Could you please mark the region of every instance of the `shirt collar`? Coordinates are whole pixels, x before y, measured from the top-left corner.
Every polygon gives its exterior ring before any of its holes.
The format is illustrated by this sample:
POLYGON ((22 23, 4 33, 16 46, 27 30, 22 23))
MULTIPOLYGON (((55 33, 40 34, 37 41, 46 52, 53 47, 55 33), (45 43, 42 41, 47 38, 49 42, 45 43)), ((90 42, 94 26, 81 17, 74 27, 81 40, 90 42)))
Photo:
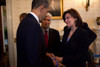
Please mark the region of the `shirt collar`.
POLYGON ((31 12, 29 13, 32 14, 38 22, 40 25, 39 20, 39 19, 35 13, 31 12))
MULTIPOLYGON (((45 30, 42 26, 42 30, 45 31, 45 30)), ((48 33, 49 29, 49 28, 46 29, 48 33)))

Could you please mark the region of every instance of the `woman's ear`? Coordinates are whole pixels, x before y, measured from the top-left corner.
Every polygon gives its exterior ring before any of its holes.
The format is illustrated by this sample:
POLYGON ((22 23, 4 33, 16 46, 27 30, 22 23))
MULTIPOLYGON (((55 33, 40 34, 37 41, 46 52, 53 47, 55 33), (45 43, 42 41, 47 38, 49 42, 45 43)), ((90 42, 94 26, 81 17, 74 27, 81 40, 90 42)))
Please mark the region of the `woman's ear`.
POLYGON ((77 21, 77 18, 74 19, 77 21))

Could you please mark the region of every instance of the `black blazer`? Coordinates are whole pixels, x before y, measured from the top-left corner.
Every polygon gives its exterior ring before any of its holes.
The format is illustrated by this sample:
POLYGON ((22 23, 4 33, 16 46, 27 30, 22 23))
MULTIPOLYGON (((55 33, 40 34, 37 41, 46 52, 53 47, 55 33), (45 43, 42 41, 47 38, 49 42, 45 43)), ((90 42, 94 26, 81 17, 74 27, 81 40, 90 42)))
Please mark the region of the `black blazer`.
POLYGON ((49 37, 47 49, 47 52, 51 53, 55 53, 53 54, 58 55, 58 50, 60 46, 60 36, 58 31, 54 29, 50 28, 49 29, 49 37))
MULTIPOLYGON (((97 35, 94 33, 96 32, 94 32, 89 28, 87 23, 85 22, 83 22, 82 28, 86 30, 88 33, 88 45, 90 46, 92 42, 96 39, 97 35)), ((64 32, 66 32, 67 28, 68 29, 66 25, 64 28, 64 32)))
POLYGON ((85 67, 86 63, 85 64, 86 60, 86 56, 88 49, 88 33, 84 30, 81 28, 77 28, 76 30, 68 42, 67 41, 68 36, 70 31, 70 29, 67 29, 65 33, 64 34, 62 42, 62 53, 63 59, 62 63, 69 67, 85 67))
POLYGON ((51 59, 47 57, 45 53, 46 53, 45 46, 45 42, 43 34, 40 26, 36 19, 35 19, 33 15, 29 14, 20 22, 17 32, 17 62, 18 60, 17 65, 17 67, 47 67, 47 66, 51 67, 52 63, 51 59), (44 63, 45 62, 47 63, 44 63))
POLYGON ((84 27, 81 27, 87 31, 89 35, 88 36, 89 42, 89 46, 90 46, 92 42, 96 39, 97 35, 94 33, 96 32, 94 32, 89 28, 87 23, 85 21, 82 26, 84 27))
MULTIPOLYGON (((88 36, 88 46, 90 46, 92 42, 96 39, 97 35, 94 33, 96 32, 94 32, 89 28, 87 23, 85 22, 83 23, 83 27, 81 27, 87 31, 89 35, 88 36)), ((92 61, 90 53, 90 49, 89 48, 87 55, 87 59, 88 63, 90 63, 91 65, 92 61)))

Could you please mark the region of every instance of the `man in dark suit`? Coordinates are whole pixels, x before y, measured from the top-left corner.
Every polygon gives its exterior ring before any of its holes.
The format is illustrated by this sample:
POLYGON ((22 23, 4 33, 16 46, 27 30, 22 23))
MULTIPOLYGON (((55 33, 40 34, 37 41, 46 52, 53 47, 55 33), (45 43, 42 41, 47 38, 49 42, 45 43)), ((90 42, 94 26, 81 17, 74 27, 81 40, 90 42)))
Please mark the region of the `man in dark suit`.
POLYGON ((49 10, 49 4, 50 4, 48 0, 33 0, 32 3, 32 8, 31 12, 27 14, 27 16, 23 19, 19 25, 17 32, 17 62, 18 60, 17 65, 17 67, 53 67, 53 65, 52 60, 48 57, 46 55, 45 46, 45 42, 44 38, 43 33, 40 26, 39 20, 42 20, 45 16, 49 10))
POLYGON ((60 36, 58 31, 52 28, 50 28, 51 19, 52 15, 49 13, 48 12, 44 19, 43 21, 42 19, 41 25, 44 36, 45 36, 45 31, 47 31, 48 38, 48 42, 46 46, 46 51, 48 52, 46 54, 50 56, 50 57, 56 55, 58 55, 58 49, 60 46, 60 36))

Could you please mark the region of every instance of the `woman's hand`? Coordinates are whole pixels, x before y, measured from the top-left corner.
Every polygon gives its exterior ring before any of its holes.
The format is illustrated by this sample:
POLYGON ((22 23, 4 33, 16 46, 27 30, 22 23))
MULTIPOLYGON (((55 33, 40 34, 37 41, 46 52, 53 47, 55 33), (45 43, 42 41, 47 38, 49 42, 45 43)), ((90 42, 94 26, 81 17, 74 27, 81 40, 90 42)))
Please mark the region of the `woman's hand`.
POLYGON ((62 61, 63 57, 59 57, 57 56, 55 57, 58 62, 62 63, 62 61))

